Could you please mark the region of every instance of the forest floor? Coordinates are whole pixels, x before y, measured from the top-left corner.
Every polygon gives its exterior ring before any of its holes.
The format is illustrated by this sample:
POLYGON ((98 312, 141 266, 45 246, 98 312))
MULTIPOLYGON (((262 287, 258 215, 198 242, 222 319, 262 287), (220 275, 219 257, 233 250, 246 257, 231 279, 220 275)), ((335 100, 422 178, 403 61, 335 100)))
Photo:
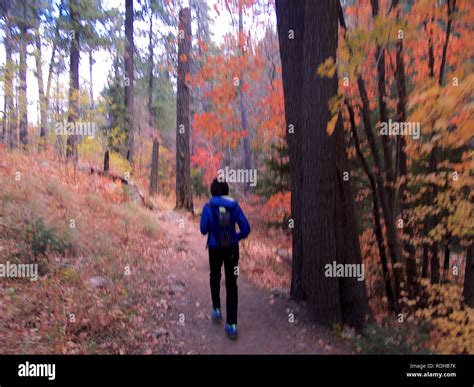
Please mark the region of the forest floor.
MULTIPOLYGON (((14 278, 0 278, 0 353, 40 353, 229 354, 263 354, 346 353, 351 352, 342 339, 328 329, 312 324, 306 315, 304 307, 290 300, 287 291, 289 264, 274 255, 277 237, 262 239, 262 234, 254 233, 241 246, 239 286, 239 339, 232 342, 225 336, 223 324, 214 324, 210 318, 211 305, 208 258, 205 241, 198 228, 199 214, 194 216, 173 210, 172 200, 161 197, 152 199, 153 209, 146 208, 126 186, 107 177, 88 174, 86 169, 68 170, 53 157, 3 153, 0 162, 0 264, 34 262, 40 264, 40 274, 37 281, 14 278)), ((225 316, 225 288, 223 275, 221 290, 223 310, 225 316)))

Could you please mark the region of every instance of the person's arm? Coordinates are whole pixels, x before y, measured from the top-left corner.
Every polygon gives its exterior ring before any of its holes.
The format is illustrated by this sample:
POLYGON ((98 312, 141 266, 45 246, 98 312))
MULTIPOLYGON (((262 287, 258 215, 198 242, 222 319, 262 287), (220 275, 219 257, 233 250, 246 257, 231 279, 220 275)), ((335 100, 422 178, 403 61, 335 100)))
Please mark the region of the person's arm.
POLYGON ((250 233, 251 229, 248 221, 243 211, 240 206, 237 206, 236 213, 236 220, 239 227, 240 232, 238 233, 237 234, 237 240, 239 241, 246 238, 250 233))
POLYGON ((204 205, 201 217, 200 224, 200 232, 204 235, 208 233, 209 231, 209 220, 208 213, 207 209, 208 205, 209 204, 204 205))

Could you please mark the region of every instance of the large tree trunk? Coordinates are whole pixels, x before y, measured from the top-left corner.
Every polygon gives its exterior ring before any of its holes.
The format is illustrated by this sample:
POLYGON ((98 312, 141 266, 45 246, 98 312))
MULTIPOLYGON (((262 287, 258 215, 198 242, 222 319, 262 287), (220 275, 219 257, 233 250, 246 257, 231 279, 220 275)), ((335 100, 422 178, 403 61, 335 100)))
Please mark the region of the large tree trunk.
POLYGON ((348 170, 341 116, 332 135, 327 133, 327 125, 331 117, 328 105, 329 100, 336 95, 338 86, 337 77, 330 78, 318 76, 315 69, 330 57, 336 59, 339 3, 329 0, 286 3, 282 0, 276 3, 278 27, 282 62, 286 117, 288 128, 287 138, 289 143, 292 187, 292 210, 300 206, 298 213, 299 223, 295 222, 293 246, 301 247, 300 258, 293 265, 298 271, 293 274, 292 291, 300 296, 306 296, 310 311, 316 321, 325 324, 346 323, 361 329, 369 312, 365 286, 354 278, 337 278, 326 275, 326 264, 332 265, 333 261, 344 264, 361 264, 360 248, 356 229, 352 195, 349 184, 343 180, 343 174, 348 170))
POLYGON ((302 242, 301 212, 303 175, 302 170, 302 156, 301 152, 302 142, 302 129, 300 113, 303 64, 304 11, 305 2, 301 0, 276 0, 276 11, 282 69, 282 75, 284 94, 286 125, 286 139, 289 149, 289 158, 291 177, 291 201, 292 239, 292 276, 290 294, 295 300, 302 300, 306 298, 303 285, 302 274, 303 251, 302 242))
POLYGON ((335 179, 336 171, 336 149, 335 136, 328 136, 326 129, 330 116, 328 101, 337 94, 337 78, 323 78, 314 72, 328 57, 336 58, 337 38, 337 7, 334 1, 322 0, 317 2, 307 1, 305 5, 305 11, 303 47, 303 78, 301 116, 301 128, 305 140, 302 144, 303 164, 302 211, 303 249, 302 276, 305 290, 307 294, 310 311, 316 321, 330 326, 342 322, 342 314, 338 278, 325 277, 325 266, 332 263, 337 254, 337 238, 335 230, 337 225, 335 217, 337 209, 335 179))
MULTIPOLYGON (((71 0, 70 5, 70 17, 73 28, 71 36, 70 49, 70 76, 69 95, 68 122, 75 125, 79 117, 79 71, 80 51, 79 30, 78 32, 79 16, 77 13, 78 5, 77 0, 71 0)), ((68 160, 72 160, 75 164, 78 158, 77 149, 77 133, 72 133, 74 134, 67 137, 66 156, 68 160)))
MULTIPOLYGON (((248 117, 248 113, 247 102, 244 90, 245 80, 245 75, 243 69, 240 74, 239 87, 239 101, 241 113, 242 130, 246 133, 243 139, 244 159, 244 167, 248 172, 251 168, 251 156, 250 133, 250 127, 248 117)), ((244 54, 244 44, 243 17, 242 1, 239 1, 239 46, 240 54, 243 58, 244 54)), ((247 193, 250 188, 249 182, 245 182, 245 192, 247 193)))
POLYGON ((25 27, 21 31, 21 36, 19 46, 19 54, 20 58, 19 69, 19 116, 20 142, 26 150, 28 143, 28 122, 27 99, 27 37, 26 35, 27 31, 25 27))
POLYGON ((469 307, 474 308, 474 266, 473 249, 473 245, 471 244, 467 247, 466 256, 466 262, 464 284, 464 289, 463 293, 464 299, 465 304, 471 306, 469 307))
POLYGON ((179 17, 178 56, 177 99, 177 120, 176 143, 176 208, 183 208, 193 212, 193 204, 190 168, 190 90, 186 78, 190 71, 191 33, 191 18, 189 8, 180 9, 179 17))
POLYGON ((39 148, 42 149, 45 144, 47 132, 47 119, 46 102, 46 98, 44 92, 43 76, 42 67, 42 61, 41 38, 40 33, 38 27, 35 30, 35 40, 36 52, 35 56, 36 60, 36 74, 38 83, 38 87, 40 108, 40 133, 39 148))
POLYGON ((133 162, 134 134, 134 101, 133 97, 134 85, 134 74, 133 67, 134 48, 133 25, 134 17, 133 0, 126 0, 125 3, 126 8, 125 17, 125 37, 126 39, 124 60, 125 62, 125 105, 127 110, 126 119, 127 136, 126 141, 126 159, 131 162, 133 162))

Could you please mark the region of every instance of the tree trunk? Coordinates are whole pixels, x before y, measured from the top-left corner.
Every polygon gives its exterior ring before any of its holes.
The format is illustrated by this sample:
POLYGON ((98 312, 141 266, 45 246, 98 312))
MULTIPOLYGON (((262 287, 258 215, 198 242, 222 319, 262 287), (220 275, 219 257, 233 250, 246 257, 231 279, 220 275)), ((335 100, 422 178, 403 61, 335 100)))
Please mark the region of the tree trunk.
POLYGON ((361 150, 359 138, 357 133, 357 129, 355 121, 355 115, 352 107, 346 100, 346 105, 348 109, 355 148, 359 159, 362 164, 364 171, 368 177, 371 189, 373 206, 374 226, 374 231, 378 246, 382 269, 386 294, 390 311, 391 310, 395 310, 396 304, 390 272, 388 266, 388 262, 386 254, 385 246, 380 215, 380 206, 379 204, 375 177, 370 168, 361 150))
MULTIPOLYGON (((53 45, 50 58, 48 70, 48 74, 46 86, 46 105, 45 109, 48 114, 49 111, 50 99, 51 87, 53 71, 54 60, 57 50, 57 41, 59 38, 59 21, 56 22, 55 31, 53 45)), ((62 17, 63 11, 63 2, 61 1, 59 5, 59 10, 58 21, 62 17)))
POLYGON ((134 87, 134 64, 133 66, 134 48, 133 23, 134 19, 133 0, 126 0, 125 3, 126 8, 125 17, 125 39, 126 37, 124 58, 125 66, 125 104, 127 112, 126 117, 127 138, 126 139, 126 159, 131 162, 133 162, 134 139, 134 101, 133 97, 134 87))
POLYGON ((439 74, 439 78, 438 82, 441 87, 444 82, 444 76, 445 68, 447 53, 447 49, 449 41, 452 25, 453 20, 452 15, 454 13, 456 5, 456 0, 447 0, 447 17, 446 36, 445 41, 443 47, 442 56, 440 66, 439 74))
POLYGON ((104 155, 104 163, 103 170, 105 174, 108 174, 109 170, 110 161, 109 150, 106 150, 105 154, 104 155))
POLYGON ((440 281, 440 269, 438 253, 438 242, 434 241, 432 245, 431 252, 431 259, 430 263, 431 263, 430 267, 431 271, 431 283, 434 284, 438 284, 440 281))
POLYGON ((325 266, 332 263, 336 258, 337 251, 336 220, 336 189, 335 185, 336 167, 336 149, 335 136, 327 134, 326 129, 330 116, 328 101, 337 94, 337 78, 331 79, 317 75, 314 70, 329 57, 336 58, 337 38, 337 9, 335 1, 323 0, 317 2, 305 1, 304 37, 303 42, 303 75, 301 115, 301 128, 304 139, 302 146, 303 164, 302 211, 303 248, 302 277, 310 311, 315 321, 329 326, 342 322, 342 315, 339 284, 338 278, 325 276, 325 266))
POLYGON ((186 78, 190 71, 191 33, 191 18, 189 8, 180 9, 179 17, 178 56, 177 98, 177 121, 176 144, 176 208, 183 208, 193 212, 193 204, 190 168, 190 90, 186 78))
POLYGON ((400 294, 400 286, 403 281, 402 273, 397 263, 400 262, 398 250, 399 243, 395 226, 393 214, 391 213, 381 172, 381 163, 370 118, 370 110, 368 97, 363 79, 359 76, 357 80, 360 95, 362 102, 362 115, 365 131, 375 165, 374 172, 376 180, 376 186, 380 201, 382 210, 385 220, 385 225, 387 232, 387 242, 393 270, 395 290, 395 300, 398 301, 400 294))
POLYGON ((444 251, 443 272, 443 281, 445 282, 449 282, 449 278, 450 260, 450 250, 451 236, 449 232, 446 238, 445 250, 444 251))
POLYGON ((27 32, 26 28, 22 28, 20 40, 19 45, 19 55, 20 59, 19 68, 19 83, 20 87, 19 94, 19 116, 20 142, 26 150, 28 143, 28 122, 27 99, 27 38, 26 34, 27 32))
MULTIPOLYGON (((153 72, 154 64, 153 35, 153 11, 150 11, 149 34, 149 72, 148 95, 148 126, 150 131, 155 131, 154 125, 153 106, 153 89, 154 77, 153 72)), ((159 143, 157 138, 153 135, 153 144, 151 160, 150 182, 149 187, 150 195, 156 195, 158 191, 158 179, 159 157, 159 143)))
MULTIPOLYGON (((250 171, 251 167, 251 156, 250 133, 250 127, 248 119, 248 115, 247 102, 244 90, 245 80, 245 75, 243 69, 240 73, 239 88, 239 101, 241 113, 242 130, 246 133, 243 139, 244 159, 244 166, 247 171, 250 171)), ((240 54, 243 58, 244 54, 244 42, 243 19, 242 1, 239 1, 239 46, 240 54)), ((248 193, 250 188, 249 182, 246 182, 244 188, 245 186, 245 193, 248 193)))
MULTIPOLYGON (((70 13, 71 23, 73 27, 71 36, 70 49, 70 74, 68 119, 69 123, 75 124, 79 117, 79 70, 80 52, 79 29, 78 27, 79 23, 79 17, 77 13, 78 5, 77 0, 73 0, 70 4, 70 13)), ((72 160, 74 164, 77 163, 78 156, 77 151, 77 133, 72 133, 74 134, 67 137, 66 154, 67 160, 72 160)))
MULTIPOLYGON (((430 29, 429 33, 428 44, 428 60, 429 74, 430 78, 434 78, 434 59, 433 36, 433 30, 434 16, 432 16, 430 29)), ((422 257, 422 269, 421 278, 428 278, 428 274, 430 262, 430 246, 427 240, 423 242, 422 257)), ((429 214, 424 221, 423 234, 424 238, 427 239, 429 238, 428 234, 431 229, 432 218, 429 214)), ((433 200, 431 188, 425 195, 425 205, 427 206, 431 205, 433 200)), ((429 172, 434 172, 432 164, 434 161, 434 150, 430 153, 429 169, 428 167, 429 172)), ((426 22, 425 27, 426 29, 426 22)))
POLYGON ((13 70, 14 64, 12 58, 13 45, 12 32, 11 0, 6 0, 5 25, 5 54, 6 58, 5 65, 5 87, 5 104, 7 108, 5 125, 6 135, 5 141, 9 144, 10 148, 15 148, 17 145, 17 138, 15 117, 14 104, 13 81, 13 70))
MULTIPOLYGON (((2 131, 0 135, 0 142, 5 143, 7 143, 8 130, 7 129, 7 113, 8 109, 7 105, 8 103, 8 99, 4 94, 4 101, 3 114, 2 131)), ((6 80, 3 82, 6 83, 6 80)))
POLYGON ((426 242, 423 246, 422 259, 422 270, 421 277, 424 278, 428 278, 429 262, 430 264, 429 255, 429 246, 426 242))
POLYGON ((43 149, 46 141, 47 129, 47 119, 46 102, 46 98, 44 92, 43 76, 42 67, 42 55, 41 38, 40 33, 38 27, 35 30, 35 40, 36 52, 35 56, 36 60, 36 74, 38 83, 38 87, 40 110, 40 131, 39 150, 43 149))
MULTIPOLYGON (((409 201, 406 177, 408 172, 407 167, 407 159, 405 149, 406 143, 404 138, 399 136, 399 159, 398 170, 400 175, 403 180, 399 190, 400 202, 400 209, 403 221, 403 232, 405 236, 403 243, 403 258, 405 262, 405 271, 407 282, 407 288, 412 294, 417 291, 417 267, 415 254, 416 252, 413 242, 413 226, 408 216, 411 205, 409 201)), ((406 122, 406 107, 407 101, 406 84, 403 54, 403 39, 399 39, 396 45, 396 67, 395 76, 398 94, 397 109, 397 122, 406 122)), ((399 0, 395 0, 391 3, 395 7, 399 6, 399 0)), ((400 19, 400 14, 401 10, 398 10, 397 19, 400 19)))
POLYGON ((300 113, 303 64, 303 46, 305 10, 305 2, 300 0, 289 1, 285 0, 276 0, 276 12, 282 70, 282 75, 284 94, 286 125, 286 139, 289 150, 289 160, 291 175, 291 217, 293 222, 292 226, 292 276, 290 293, 293 299, 303 301, 306 297, 303 285, 302 274, 303 251, 302 242, 301 212, 303 175, 302 170, 302 130, 300 113))
POLYGON ((94 62, 92 49, 90 49, 89 52, 89 75, 90 79, 89 88, 90 108, 91 113, 94 109, 94 103, 93 84, 93 66, 94 62))
MULTIPOLYGON (((444 77, 444 71, 446 60, 447 51, 452 25, 452 14, 455 10, 456 0, 448 0, 447 5, 447 23, 445 41, 443 45, 442 55, 439 72, 438 85, 442 88, 444 77)), ((438 249, 438 241, 432 244, 431 253, 431 283, 439 283, 440 279, 438 249)), ((438 147, 435 145, 432 150, 430 156, 430 173, 436 173, 437 169, 437 159, 438 147)), ((437 196, 438 190, 438 186, 433 185, 431 199, 428 204, 433 204, 433 202, 437 196)), ((432 221, 433 225, 437 224, 439 220, 435 214, 432 221)), ((433 67, 434 65, 434 58, 433 60, 433 67)), ((431 57, 430 62, 431 64, 431 57)))
MULTIPOLYGON (((344 173, 349 171, 348 161, 344 136, 342 114, 340 114, 336 125, 334 134, 336 143, 336 164, 337 168, 335 176, 336 202, 335 218, 336 222, 335 226, 336 242, 336 262, 348 265, 353 265, 361 267, 363 265, 355 216, 354 204, 350 182, 343 179, 344 173)), ((366 321, 371 315, 368 303, 368 299, 365 286, 365 282, 351 277, 343 277, 339 279, 339 284, 342 315, 342 322, 354 327, 358 330, 361 331, 366 321)))
MULTIPOLYGON (((394 185, 394 176, 392 158, 392 150, 389 138, 388 136, 381 136, 383 150, 384 164, 384 170, 385 188, 387 192, 387 199, 390 212, 393 217, 395 200, 394 185)), ((386 100, 385 65, 385 49, 377 45, 375 56, 377 68, 377 79, 378 97, 380 113, 380 122, 388 123, 388 113, 386 100)), ((379 13, 379 5, 378 0, 371 0, 372 11, 372 15, 375 20, 379 13)), ((393 222, 393 218, 387 221, 393 222)))
POLYGON ((464 288, 463 292, 464 300, 465 304, 474 309, 474 266, 473 249, 473 245, 471 244, 467 247, 466 254, 466 262, 464 282, 464 288))
POLYGON ((153 139, 153 145, 151 165, 150 185, 149 189, 150 195, 156 195, 158 192, 158 178, 159 156, 159 143, 157 139, 155 139, 157 138, 153 139))

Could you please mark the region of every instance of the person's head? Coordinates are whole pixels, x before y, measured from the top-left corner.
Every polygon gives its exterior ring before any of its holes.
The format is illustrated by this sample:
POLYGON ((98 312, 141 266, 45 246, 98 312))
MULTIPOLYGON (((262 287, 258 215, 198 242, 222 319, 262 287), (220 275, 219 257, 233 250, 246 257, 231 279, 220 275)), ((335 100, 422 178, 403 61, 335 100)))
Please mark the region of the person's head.
POLYGON ((226 181, 220 182, 216 177, 212 182, 210 187, 210 191, 212 196, 224 196, 229 194, 229 187, 226 181))

